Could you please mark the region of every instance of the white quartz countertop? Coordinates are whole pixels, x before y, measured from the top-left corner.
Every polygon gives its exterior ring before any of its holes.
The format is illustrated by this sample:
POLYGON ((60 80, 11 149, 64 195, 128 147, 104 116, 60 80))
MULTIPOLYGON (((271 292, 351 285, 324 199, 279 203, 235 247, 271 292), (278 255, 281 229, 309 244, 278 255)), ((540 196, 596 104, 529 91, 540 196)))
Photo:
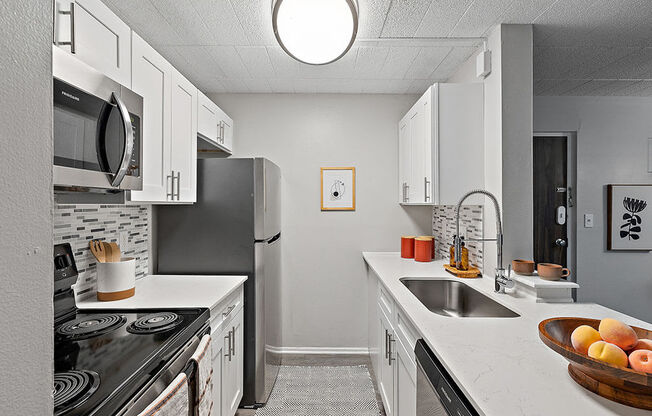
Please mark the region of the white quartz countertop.
POLYGON ((636 326, 652 329, 652 325, 597 304, 581 303, 559 304, 537 303, 531 298, 518 293, 498 294, 493 292, 493 279, 486 276, 476 279, 462 279, 465 283, 521 315, 516 318, 457 318, 438 315, 429 311, 398 279, 405 277, 432 278, 456 278, 443 270, 443 262, 419 263, 409 259, 401 259, 399 253, 380 253, 364 252, 363 256, 368 265, 372 269, 423 338, 443 364, 479 413, 488 416, 520 416, 639 415, 651 416, 652 412, 625 406, 605 399, 581 387, 572 380, 567 371, 568 361, 542 343, 538 334, 538 323, 547 318, 564 316, 600 319, 611 317, 636 326))
POLYGON ((180 275, 150 275, 136 281, 136 288, 134 296, 123 300, 102 302, 93 297, 77 301, 77 307, 83 309, 126 309, 204 307, 212 309, 232 293, 247 280, 246 276, 181 275, 180 275))

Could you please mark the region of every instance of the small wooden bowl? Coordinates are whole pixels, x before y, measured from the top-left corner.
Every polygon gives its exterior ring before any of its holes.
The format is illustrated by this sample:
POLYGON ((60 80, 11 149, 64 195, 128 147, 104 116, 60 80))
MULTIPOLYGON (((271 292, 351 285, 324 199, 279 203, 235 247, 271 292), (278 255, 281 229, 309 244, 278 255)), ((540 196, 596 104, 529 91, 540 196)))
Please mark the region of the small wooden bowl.
MULTIPOLYGON (((568 368, 571 378, 585 388, 597 394, 610 400, 634 407, 652 410, 652 374, 636 371, 632 369, 611 365, 575 351, 571 343, 570 337, 574 329, 581 325, 589 325, 597 330, 599 325, 600 321, 595 319, 564 317, 543 320, 538 326, 540 339, 549 347, 570 361, 568 368)), ((652 331, 632 326, 639 338, 652 338, 652 331)))

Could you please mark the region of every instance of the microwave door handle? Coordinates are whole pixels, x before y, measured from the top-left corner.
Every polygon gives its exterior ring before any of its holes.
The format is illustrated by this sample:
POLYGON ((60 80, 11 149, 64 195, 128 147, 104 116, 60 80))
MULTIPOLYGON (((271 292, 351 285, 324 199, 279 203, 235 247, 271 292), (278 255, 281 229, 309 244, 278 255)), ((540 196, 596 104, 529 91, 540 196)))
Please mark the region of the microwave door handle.
POLYGON ((124 138, 125 136, 124 150, 121 162, 118 171, 114 176, 111 185, 114 187, 118 187, 122 181, 127 172, 133 152, 134 138, 133 129, 129 113, 125 105, 118 95, 114 92, 112 95, 112 100, 116 104, 123 122, 123 126, 125 133, 124 138))

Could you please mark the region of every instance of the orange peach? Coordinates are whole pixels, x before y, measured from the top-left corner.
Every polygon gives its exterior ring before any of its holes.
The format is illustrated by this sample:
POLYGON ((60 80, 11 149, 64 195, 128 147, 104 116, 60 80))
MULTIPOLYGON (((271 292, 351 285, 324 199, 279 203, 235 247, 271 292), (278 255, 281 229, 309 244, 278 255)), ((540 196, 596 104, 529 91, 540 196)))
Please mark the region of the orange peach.
POLYGON ((628 356, 621 348, 616 345, 603 341, 598 341, 589 346, 588 353, 589 357, 614 365, 623 367, 627 367, 628 363, 628 356))
POLYGON ((652 351, 650 350, 640 349, 642 350, 637 350, 631 353, 629 357, 629 363, 631 368, 635 370, 648 373, 652 373, 652 351))
POLYGON ((571 342, 575 350, 581 353, 586 354, 589 348, 594 342, 601 341, 602 339, 599 332, 592 327, 587 325, 581 325, 574 330, 571 335, 571 342))
POLYGON ((613 319, 608 318, 601 320, 599 326, 599 332, 603 340, 616 345, 626 351, 630 350, 638 343, 638 337, 632 328, 620 321, 613 319))
POLYGON ((632 352, 638 350, 652 350, 652 340, 648 339, 639 339, 638 343, 636 344, 632 350, 632 352))

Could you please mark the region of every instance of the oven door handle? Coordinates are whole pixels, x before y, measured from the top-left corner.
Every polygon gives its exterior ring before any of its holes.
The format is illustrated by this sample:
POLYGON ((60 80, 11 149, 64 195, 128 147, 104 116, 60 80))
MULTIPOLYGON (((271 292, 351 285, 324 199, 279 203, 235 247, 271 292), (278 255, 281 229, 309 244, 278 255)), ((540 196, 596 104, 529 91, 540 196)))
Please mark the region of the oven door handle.
POLYGON ((124 144, 124 149, 121 162, 118 170, 112 180, 112 186, 117 187, 120 185, 126 174, 130 163, 133 152, 134 138, 133 128, 128 110, 123 102, 117 94, 113 91, 112 98, 118 109, 123 123, 125 143, 124 144))

